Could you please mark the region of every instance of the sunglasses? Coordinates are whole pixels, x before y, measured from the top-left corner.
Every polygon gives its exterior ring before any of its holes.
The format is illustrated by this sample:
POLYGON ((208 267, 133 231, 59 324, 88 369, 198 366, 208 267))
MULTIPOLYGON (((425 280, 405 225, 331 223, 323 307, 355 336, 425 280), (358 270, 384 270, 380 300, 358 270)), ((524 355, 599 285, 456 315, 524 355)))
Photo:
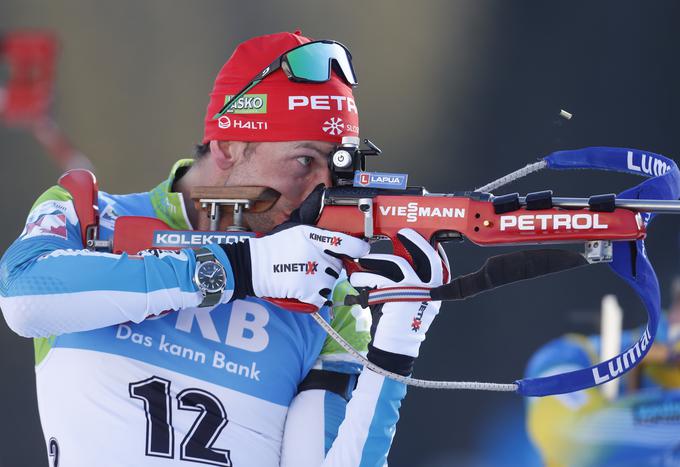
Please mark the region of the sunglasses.
POLYGON ((229 99, 221 109, 214 115, 213 119, 217 119, 229 111, 241 97, 268 76, 280 68, 285 72, 289 80, 297 82, 318 83, 328 82, 331 78, 331 72, 333 68, 351 87, 357 86, 358 82, 352 65, 351 54, 347 48, 338 42, 329 40, 321 40, 303 44, 283 53, 261 72, 257 75, 240 91, 229 99))

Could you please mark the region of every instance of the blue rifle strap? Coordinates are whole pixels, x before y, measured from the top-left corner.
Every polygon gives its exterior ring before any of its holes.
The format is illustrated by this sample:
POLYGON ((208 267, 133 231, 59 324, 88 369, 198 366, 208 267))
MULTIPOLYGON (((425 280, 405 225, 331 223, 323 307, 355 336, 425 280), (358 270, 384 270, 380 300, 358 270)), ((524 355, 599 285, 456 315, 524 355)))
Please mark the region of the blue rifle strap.
MULTIPOLYGON (((544 377, 517 380, 519 394, 526 396, 541 396, 571 392, 589 388, 621 376, 641 361, 650 349, 655 338, 661 311, 659 284, 654 270, 647 257, 643 240, 613 242, 613 261, 609 266, 632 287, 641 299, 648 314, 648 322, 639 340, 633 345, 615 357, 588 368, 544 377)), ((623 148, 592 147, 581 149, 554 152, 543 159, 551 169, 595 169, 621 172, 650 177, 642 183, 617 195, 620 199, 649 199, 678 200, 680 196, 680 172, 675 162, 663 156, 645 151, 623 148)), ((654 214, 640 213, 645 226, 653 220, 654 214)))

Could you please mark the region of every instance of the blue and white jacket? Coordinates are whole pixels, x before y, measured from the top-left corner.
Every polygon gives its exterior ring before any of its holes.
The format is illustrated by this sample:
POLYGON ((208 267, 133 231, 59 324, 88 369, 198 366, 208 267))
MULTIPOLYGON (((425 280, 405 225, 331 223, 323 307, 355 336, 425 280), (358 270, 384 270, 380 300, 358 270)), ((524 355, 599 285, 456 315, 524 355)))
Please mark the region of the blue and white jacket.
MULTIPOLYGON (((308 315, 293 313, 254 297, 210 308, 196 308, 202 298, 192 280, 196 260, 192 250, 163 254, 117 255, 84 250, 78 220, 70 193, 55 185, 35 202, 20 236, 5 253, 0 263, 0 307, 8 324, 17 334, 35 339, 38 401, 44 436, 53 464, 61 467, 210 465, 227 466, 384 466, 394 432, 406 386, 365 370, 339 347, 308 315), (320 389, 297 393, 298 385, 313 368, 360 375, 350 403, 334 393, 320 389)), ((117 217, 128 215, 157 217, 175 229, 191 229, 181 194, 170 191, 177 174, 192 163, 183 159, 174 166, 169 178, 149 192, 123 195, 99 193, 100 239, 111 238, 117 217)), ((341 305, 320 312, 356 348, 365 353, 370 336, 370 312, 341 305)), ((332 297, 339 305, 352 287, 340 280, 332 297)), ((210 247, 229 272, 228 286, 233 287, 233 274, 221 248, 210 247)))

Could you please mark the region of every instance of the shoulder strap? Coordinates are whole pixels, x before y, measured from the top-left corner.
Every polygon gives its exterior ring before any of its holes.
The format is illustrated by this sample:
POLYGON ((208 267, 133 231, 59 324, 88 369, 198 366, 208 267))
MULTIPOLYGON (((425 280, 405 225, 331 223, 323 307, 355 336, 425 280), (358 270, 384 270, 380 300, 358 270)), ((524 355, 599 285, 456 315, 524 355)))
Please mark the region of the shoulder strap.
POLYGON ((93 247, 97 237, 99 221, 98 202, 98 184, 95 176, 91 171, 84 169, 72 169, 63 174, 58 180, 58 184, 69 192, 73 198, 73 202, 76 213, 80 223, 83 245, 88 248, 93 247))

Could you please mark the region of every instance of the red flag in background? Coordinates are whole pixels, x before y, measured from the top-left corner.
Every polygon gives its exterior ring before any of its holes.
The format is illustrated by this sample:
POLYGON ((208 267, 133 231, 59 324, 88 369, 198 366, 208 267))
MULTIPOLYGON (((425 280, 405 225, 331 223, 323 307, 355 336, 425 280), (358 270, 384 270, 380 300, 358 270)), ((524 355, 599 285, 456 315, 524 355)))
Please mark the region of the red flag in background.
POLYGON ((56 37, 51 32, 26 30, 6 33, 0 37, 0 62, 8 71, 7 81, 0 83, 0 122, 8 126, 29 129, 51 157, 62 170, 74 168, 92 168, 91 162, 71 144, 69 140, 49 114, 56 74, 56 60, 59 47, 56 37))

